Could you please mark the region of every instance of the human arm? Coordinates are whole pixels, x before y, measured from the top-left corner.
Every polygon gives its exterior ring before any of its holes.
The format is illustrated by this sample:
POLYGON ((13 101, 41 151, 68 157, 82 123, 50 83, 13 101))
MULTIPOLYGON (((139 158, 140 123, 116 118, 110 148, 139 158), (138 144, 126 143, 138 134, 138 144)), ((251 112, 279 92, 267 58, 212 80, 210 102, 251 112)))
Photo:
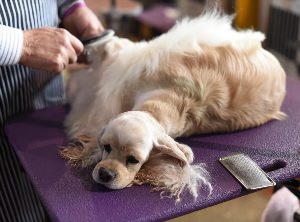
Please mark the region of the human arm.
MULTIPOLYGON (((83 46, 81 42, 66 30, 54 28, 48 28, 34 29, 25 31, 2 25, 0 25, 0 66, 7 65, 13 65, 19 63, 33 68, 57 73, 61 71, 69 64, 73 63, 77 60, 77 56, 82 52, 83 46)), ((79 37, 88 37, 97 34, 103 30, 103 27, 97 18, 88 8, 82 7, 82 11, 77 8, 62 21, 66 21, 65 26, 73 33, 78 32, 79 37), (83 23, 75 25, 73 21, 80 21, 83 23)), ((77 3, 82 1, 66 0, 68 1, 60 1, 65 3, 68 2, 77 3)))
POLYGON ((56 28, 41 28, 22 32, 24 36, 22 54, 20 59, 20 63, 27 66, 33 68, 57 73, 63 70, 69 64, 75 63, 79 54, 83 51, 83 46, 81 42, 74 36, 64 29, 56 28))
POLYGON ((34 29, 25 31, 15 28, 3 25, 0 25, 0 66, 13 65, 19 63, 32 68, 57 73, 61 71, 69 64, 77 61, 77 56, 83 51, 83 45, 79 40, 67 31, 63 29, 53 28, 46 28, 34 29))
POLYGON ((85 5, 84 1, 80 0, 67 0, 59 9, 59 14, 61 18, 62 22, 62 26, 68 30, 74 35, 81 39, 89 38, 92 37, 96 36, 100 34, 104 31, 104 29, 101 23, 95 14, 85 5), (69 3, 69 7, 64 6, 69 3))

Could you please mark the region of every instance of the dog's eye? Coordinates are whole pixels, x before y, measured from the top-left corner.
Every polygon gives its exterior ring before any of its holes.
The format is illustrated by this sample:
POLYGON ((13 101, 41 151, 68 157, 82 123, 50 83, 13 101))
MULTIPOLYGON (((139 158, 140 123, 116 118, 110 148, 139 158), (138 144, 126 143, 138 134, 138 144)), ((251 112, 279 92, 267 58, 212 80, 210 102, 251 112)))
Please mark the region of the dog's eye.
POLYGON ((135 158, 136 157, 129 155, 131 156, 127 156, 126 163, 127 164, 136 164, 140 162, 135 158))
POLYGON ((110 153, 112 149, 110 145, 111 144, 108 144, 104 145, 104 148, 107 153, 110 153))

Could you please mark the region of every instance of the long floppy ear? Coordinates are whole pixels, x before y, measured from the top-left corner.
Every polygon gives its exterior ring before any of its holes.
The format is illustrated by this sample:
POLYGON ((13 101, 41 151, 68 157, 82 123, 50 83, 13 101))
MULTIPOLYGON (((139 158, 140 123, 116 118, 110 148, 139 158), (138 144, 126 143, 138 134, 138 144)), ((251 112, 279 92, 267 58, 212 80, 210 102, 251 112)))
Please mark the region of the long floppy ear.
POLYGON ((163 153, 167 154, 177 159, 182 161, 185 164, 189 165, 189 161, 182 150, 180 148, 180 144, 178 143, 172 138, 166 134, 162 133, 162 135, 159 135, 157 141, 154 141, 154 147, 163 153))
POLYGON ((103 127, 100 131, 100 132, 96 137, 97 146, 100 147, 100 143, 101 139, 104 134, 105 130, 105 127, 103 127))

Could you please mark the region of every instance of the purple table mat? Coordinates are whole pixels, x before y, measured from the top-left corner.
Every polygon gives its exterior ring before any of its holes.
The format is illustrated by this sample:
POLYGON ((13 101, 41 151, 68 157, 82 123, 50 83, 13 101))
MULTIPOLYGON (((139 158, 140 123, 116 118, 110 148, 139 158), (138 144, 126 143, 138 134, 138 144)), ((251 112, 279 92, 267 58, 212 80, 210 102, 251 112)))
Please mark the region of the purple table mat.
POLYGON ((93 182, 91 176, 91 168, 83 171, 68 166, 65 161, 59 158, 57 154, 58 147, 66 142, 62 124, 68 109, 64 106, 51 108, 34 112, 9 122, 6 126, 6 133, 11 143, 18 155, 35 188, 38 192, 52 220, 63 222, 70 221, 74 222, 123 221, 161 221, 214 205, 249 193, 234 179, 218 161, 219 158, 235 153, 246 153, 264 169, 270 171, 268 175, 278 183, 287 181, 300 175, 300 85, 298 81, 289 79, 287 86, 288 93, 283 105, 283 111, 287 113, 288 117, 285 121, 272 121, 262 126, 253 129, 232 133, 196 136, 179 139, 183 142, 191 146, 195 154, 195 163, 205 162, 212 178, 213 191, 210 197, 204 191, 195 202, 188 194, 184 195, 181 202, 176 205, 174 199, 160 199, 159 193, 150 191, 150 186, 146 185, 127 188, 120 190, 109 190, 93 182))

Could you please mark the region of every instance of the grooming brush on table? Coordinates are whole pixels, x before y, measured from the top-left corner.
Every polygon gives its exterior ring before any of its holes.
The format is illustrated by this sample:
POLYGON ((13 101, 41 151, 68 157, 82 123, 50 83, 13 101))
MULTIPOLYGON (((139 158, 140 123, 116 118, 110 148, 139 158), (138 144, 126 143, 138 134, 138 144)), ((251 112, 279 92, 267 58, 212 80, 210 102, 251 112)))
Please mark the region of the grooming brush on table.
POLYGON ((243 154, 234 154, 236 155, 232 155, 220 158, 219 160, 226 169, 248 190, 254 190, 272 186, 275 186, 276 184, 254 161, 247 156, 243 154))

